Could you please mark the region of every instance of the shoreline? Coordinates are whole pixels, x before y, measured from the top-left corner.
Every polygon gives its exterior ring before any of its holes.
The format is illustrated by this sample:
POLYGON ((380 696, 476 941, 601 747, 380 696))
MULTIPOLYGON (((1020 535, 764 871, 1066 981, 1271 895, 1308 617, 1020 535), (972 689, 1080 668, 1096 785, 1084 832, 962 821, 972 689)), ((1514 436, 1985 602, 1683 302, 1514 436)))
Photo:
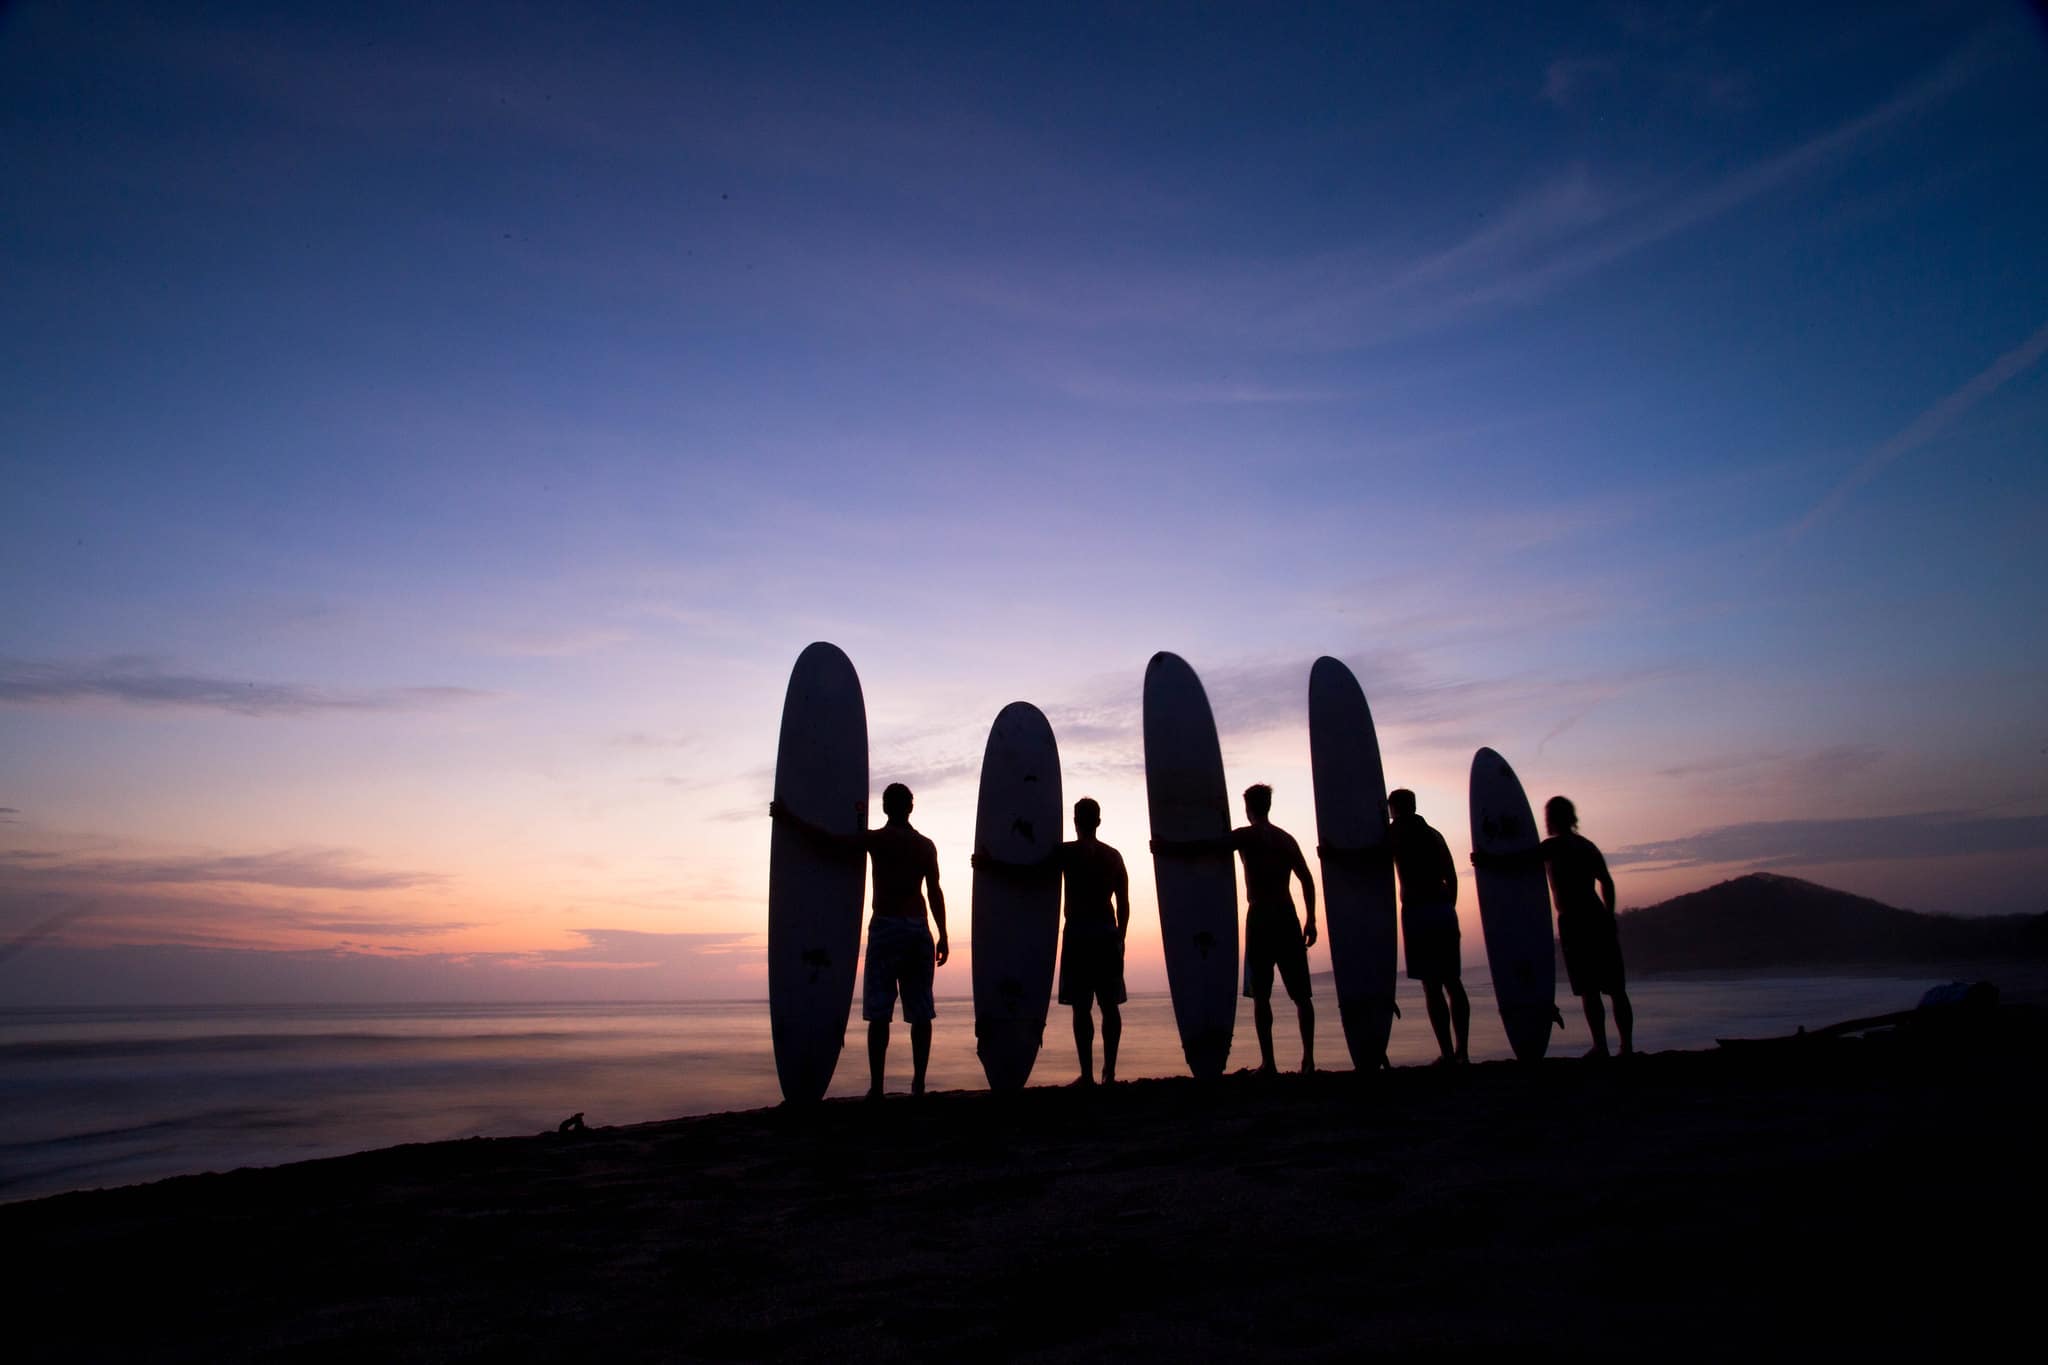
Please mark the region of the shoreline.
POLYGON ((211 1359, 344 1351, 410 1360, 486 1352, 521 1357, 870 1359, 933 1351, 1070 1359, 1169 1349, 1215 1353, 1274 1345, 1327 1355, 1362 1350, 1548 1346, 1611 1353, 1669 1341, 1682 1355, 1794 1335, 1898 1350, 2019 1326, 2032 1266, 2000 1262, 1989 1226, 2028 1227, 2044 1208, 2034 1164, 2048 1037, 2038 1010, 2004 1010, 2002 1032, 1968 1044, 1908 1037, 1536 1064, 1122 1082, 1109 1092, 1039 1087, 1008 1097, 972 1091, 728 1112, 557 1136, 468 1139, 41 1198, 0 1207, 0 1235, 35 1252, 20 1284, 22 1358, 211 1359), (120 1286, 122 1312, 95 1310, 110 1283, 120 1286))

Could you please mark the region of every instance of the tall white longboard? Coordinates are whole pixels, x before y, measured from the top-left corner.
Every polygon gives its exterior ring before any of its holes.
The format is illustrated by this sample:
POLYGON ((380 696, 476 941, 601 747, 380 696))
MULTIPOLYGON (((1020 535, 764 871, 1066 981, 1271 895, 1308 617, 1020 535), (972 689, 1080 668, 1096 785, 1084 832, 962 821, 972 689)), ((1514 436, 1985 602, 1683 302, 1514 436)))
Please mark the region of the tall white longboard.
POLYGON ((977 855, 1005 866, 977 868, 972 885, 971 936, 977 1051, 992 1090, 1014 1090, 1026 1084, 1041 1043, 1054 980, 1061 892, 1059 857, 1063 828, 1061 773, 1054 734, 1044 715, 1029 703, 1013 702, 999 713, 990 731, 981 771, 974 847, 977 855))
MULTIPOLYGON (((778 1077, 785 1099, 794 1105, 815 1102, 824 1095, 836 1067, 851 1006, 859 952, 866 857, 858 848, 836 849, 793 825, 777 820, 772 831, 768 921, 768 966, 772 1041, 778 1077)), ((862 837, 867 829, 868 757, 864 701, 858 677, 845 653, 823 641, 806 647, 792 670, 783 707, 773 797, 788 812, 834 835, 862 837)))
MULTIPOLYGON (((1555 960, 1548 889, 1541 863, 1530 857, 1510 869, 1479 867, 1474 868, 1489 968, 1504 1028, 1516 1057, 1526 1061, 1540 1060, 1546 1052, 1556 1008, 1555 960)), ((1476 850, 1485 855, 1527 854, 1539 846, 1538 830, 1521 783, 1507 761, 1490 748, 1480 748, 1473 759, 1470 781, 1470 827, 1476 850)))
MULTIPOLYGON (((1170 992, 1186 1061, 1195 1077, 1220 1076, 1227 1064, 1235 1018, 1239 975, 1237 887, 1231 852, 1225 846, 1214 851, 1157 853, 1154 857, 1155 880, 1170 992)), ((1143 721, 1147 794, 1152 838, 1160 841, 1219 840, 1231 832, 1227 792, 1218 736, 1206 695, 1195 672, 1178 656, 1162 651, 1151 658, 1144 680, 1143 721)))
POLYGON ((1326 924, 1342 1024, 1354 1067, 1364 1072, 1384 1064, 1394 1014, 1398 956, 1398 934, 1394 868, 1389 856, 1385 779, 1374 726, 1364 693, 1348 667, 1327 655, 1314 662, 1309 684, 1309 724, 1318 842, 1328 851, 1322 862, 1326 924))

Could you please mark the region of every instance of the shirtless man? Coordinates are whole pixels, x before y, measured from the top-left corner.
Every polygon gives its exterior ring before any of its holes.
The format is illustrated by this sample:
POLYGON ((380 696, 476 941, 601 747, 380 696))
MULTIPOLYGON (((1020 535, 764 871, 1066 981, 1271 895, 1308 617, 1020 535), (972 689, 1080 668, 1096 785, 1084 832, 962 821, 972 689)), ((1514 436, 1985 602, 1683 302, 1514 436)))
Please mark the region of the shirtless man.
POLYGON ((1272 1030, 1271 987, 1276 968, 1296 1008, 1303 1042, 1302 1072, 1313 1072, 1314 1013, 1306 951, 1318 941, 1314 881, 1295 838, 1269 821, 1272 790, 1267 784, 1255 784, 1242 793, 1249 823, 1220 838, 1181 841, 1153 840, 1153 853, 1203 852, 1213 848, 1230 848, 1242 858, 1247 892, 1243 993, 1254 1000, 1254 1018, 1262 1059, 1260 1074, 1276 1073, 1272 1030), (1298 876, 1303 886, 1306 920, 1297 918, 1291 895, 1291 878, 1298 876))
POLYGON ((1072 808, 1076 839, 1062 846, 1065 893, 1065 925, 1061 947, 1058 1000, 1073 1008, 1073 1030, 1080 1066, 1079 1085, 1094 1085, 1092 1002, 1099 1002, 1102 1016, 1103 1061, 1102 1083, 1113 1085, 1121 1030, 1120 1005, 1125 1001, 1124 946, 1131 913, 1126 866, 1119 852, 1096 837, 1102 816, 1097 801, 1084 797, 1072 808))
POLYGON ((1077 1086, 1094 1086, 1092 1003, 1099 1002, 1103 1018, 1103 1084, 1113 1084, 1121 1031, 1120 1006, 1126 999, 1123 968, 1124 947, 1130 916, 1127 869, 1119 851, 1097 839, 1101 816, 1098 802, 1085 796, 1073 805, 1076 836, 1033 863, 1012 863, 978 851, 970 860, 975 870, 1022 878, 1063 877, 1066 918, 1059 960, 1058 1001, 1073 1008, 1073 1030, 1080 1066, 1077 1086))
POLYGON ((771 802, 770 815, 797 825, 808 833, 858 852, 864 849, 872 861, 874 888, 863 975, 863 1017, 868 1023, 868 1050, 871 1078, 868 1099, 880 1100, 892 1018, 900 987, 904 1018, 909 1023, 913 1055, 913 1095, 924 1094, 935 1008, 933 986, 935 966, 944 966, 949 957, 944 898, 940 885, 935 844, 912 827, 908 819, 914 803, 909 787, 893 782, 883 792, 884 827, 841 839, 771 802), (929 894, 929 913, 938 930, 935 944, 926 921, 926 889, 929 894))
POLYGON ((1254 999, 1254 1017, 1265 1075, 1275 1072, 1271 991, 1275 967, 1296 1007, 1303 1046, 1301 1071, 1313 1072, 1314 1015, 1306 950, 1318 941, 1315 883, 1295 838, 1269 821, 1272 789, 1263 783, 1249 787, 1242 795, 1249 824, 1233 830, 1230 841, 1242 860, 1247 891, 1245 939, 1244 994, 1254 999), (1306 919, 1297 919, 1291 895, 1290 877, 1300 878, 1306 919))
POLYGON ((1549 835, 1540 846, 1557 915, 1559 939, 1572 992, 1580 996, 1594 1045, 1588 1056, 1609 1056, 1601 994, 1612 996, 1621 1056, 1632 1055, 1633 1008, 1627 996, 1615 914, 1616 886, 1598 847, 1576 831, 1578 820, 1573 802, 1560 794, 1545 804, 1545 822, 1549 835))

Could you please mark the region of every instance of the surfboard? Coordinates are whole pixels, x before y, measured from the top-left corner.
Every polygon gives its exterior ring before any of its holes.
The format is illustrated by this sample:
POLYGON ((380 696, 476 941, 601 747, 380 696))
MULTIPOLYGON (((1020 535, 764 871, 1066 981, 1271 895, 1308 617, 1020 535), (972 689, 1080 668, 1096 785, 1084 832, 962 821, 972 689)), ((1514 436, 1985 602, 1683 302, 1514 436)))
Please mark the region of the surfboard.
MULTIPOLYGON (((1525 1061, 1540 1060, 1546 1052, 1556 1008, 1555 956, 1548 889, 1542 864, 1532 859, 1524 866, 1511 869, 1474 868, 1490 974, 1505 1031, 1516 1056, 1525 1061)), ((1477 750, 1471 767, 1469 809, 1472 837, 1477 851, 1495 855, 1529 852, 1539 846, 1539 832, 1521 783, 1507 761, 1489 747, 1477 750)))
POLYGON ((1332 852, 1322 860, 1325 918, 1342 1025, 1354 1067, 1363 1072, 1383 1065, 1394 1015, 1398 959, 1397 906, 1394 867, 1387 853, 1386 787, 1375 728, 1364 693, 1349 668, 1327 655, 1313 664, 1309 687, 1309 728, 1318 843, 1332 852))
POLYGON ((992 1090, 1020 1089, 1027 1081, 1041 1043, 1053 986, 1061 896, 1058 856, 1064 831, 1061 780, 1055 737, 1044 715, 1030 703, 1013 702, 999 713, 989 733, 981 771, 974 846, 976 853, 1011 867, 975 869, 972 885, 971 942, 977 1052, 992 1090), (1020 875, 1016 865, 1030 865, 1033 871, 1020 875))
MULTIPOLYGON (((815 1102, 824 1095, 836 1067, 850 1011, 859 952, 866 854, 832 847, 778 819, 771 835, 768 924, 768 965, 772 1047, 784 1100, 796 1105, 815 1102)), ((781 807, 829 833, 857 838, 867 831, 868 759, 864 701, 858 677, 847 655, 830 643, 808 645, 793 667, 783 706, 773 796, 781 807)))
MULTIPOLYGON (((1235 1019, 1239 969, 1237 889, 1233 855, 1223 847, 1215 852, 1154 854, 1155 882, 1170 992, 1187 1065, 1197 1078, 1220 1076, 1227 1064, 1235 1019)), ((1148 663, 1143 690, 1143 736, 1148 805, 1152 839, 1177 841, 1224 838, 1231 830, 1227 791, 1218 737, 1209 703, 1195 671, 1177 655, 1160 651, 1148 663)))

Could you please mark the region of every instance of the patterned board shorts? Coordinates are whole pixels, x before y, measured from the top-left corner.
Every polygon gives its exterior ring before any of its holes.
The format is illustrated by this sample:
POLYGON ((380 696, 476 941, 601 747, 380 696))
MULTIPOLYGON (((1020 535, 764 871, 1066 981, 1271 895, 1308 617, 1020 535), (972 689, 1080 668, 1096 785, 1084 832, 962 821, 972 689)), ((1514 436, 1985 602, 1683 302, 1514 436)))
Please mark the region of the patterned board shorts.
POLYGON ((936 1016, 933 989, 935 965, 934 942, 925 919, 877 915, 870 919, 864 967, 862 1018, 867 1021, 891 1021, 900 986, 904 1020, 912 1023, 930 1021, 936 1016))

